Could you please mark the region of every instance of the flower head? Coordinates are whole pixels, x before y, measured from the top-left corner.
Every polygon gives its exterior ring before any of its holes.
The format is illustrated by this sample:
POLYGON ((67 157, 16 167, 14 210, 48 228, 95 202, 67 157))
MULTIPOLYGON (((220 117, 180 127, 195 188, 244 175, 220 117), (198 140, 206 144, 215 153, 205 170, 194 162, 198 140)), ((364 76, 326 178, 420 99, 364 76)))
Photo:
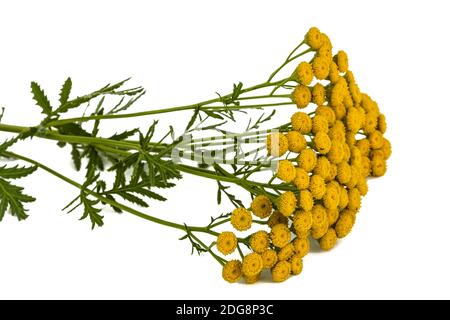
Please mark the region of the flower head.
POLYGON ((251 209, 254 215, 262 219, 267 217, 271 214, 272 210, 273 209, 271 200, 266 196, 264 195, 257 195, 253 200, 251 204, 251 209))
POLYGON ((300 153, 306 146, 306 141, 304 136, 298 131, 290 131, 287 133, 288 145, 289 151, 297 153, 300 153))
POLYGON ((309 115, 303 112, 295 112, 291 117, 291 122, 293 130, 300 132, 301 134, 305 134, 310 132, 312 128, 312 121, 309 115))
POLYGON ((327 251, 332 249, 335 245, 337 241, 337 238, 336 231, 332 228, 331 227, 319 241, 319 246, 320 244, 321 249, 327 251))
POLYGON ((279 248, 281 248, 288 244, 291 238, 291 233, 288 227, 284 224, 278 224, 272 227, 270 236, 273 245, 279 248))
POLYGON ((237 208, 232 212, 231 216, 230 221, 234 228, 239 231, 243 231, 247 230, 251 227, 252 221, 252 217, 250 211, 242 207, 238 208, 237 208))
POLYGON ((299 193, 299 197, 298 201, 299 207, 306 211, 310 211, 312 208, 314 204, 314 201, 312 193, 308 190, 301 190, 299 193))
POLYGON ((216 244, 218 251, 225 255, 231 254, 236 249, 237 245, 237 240, 236 236, 233 232, 229 232, 225 231, 225 232, 220 233, 217 238, 217 244, 216 244))
POLYGON ((321 56, 317 56, 313 59, 312 66, 312 67, 315 77, 320 80, 326 79, 329 73, 330 64, 328 59, 326 58, 328 57, 321 56))
POLYGON ((294 74, 294 78, 301 84, 307 86, 312 82, 313 78, 313 72, 312 68, 310 64, 306 62, 301 62, 297 67, 294 74))
POLYGON ((269 246, 269 235, 267 232, 260 230, 252 235, 249 242, 250 244, 251 249, 255 252, 261 254, 267 250, 269 246))
POLYGON ((286 182, 290 182, 294 179, 296 175, 296 171, 294 166, 293 163, 288 160, 282 160, 278 162, 278 164, 277 177, 282 180, 286 182))
POLYGON ((223 266, 222 275, 222 277, 227 281, 231 283, 237 282, 241 277, 242 272, 241 269, 242 265, 240 261, 238 260, 232 260, 228 262, 223 266))
POLYGON ((245 276, 250 277, 258 275, 262 270, 263 268, 263 260, 261 256, 257 253, 251 253, 247 255, 243 258, 242 265, 242 272, 245 276))
POLYGON ((300 255, 296 254, 292 256, 290 260, 291 266, 291 271, 293 275, 297 275, 301 273, 303 269, 303 265, 302 258, 300 255))
POLYGON ((280 261, 273 267, 272 272, 272 278, 274 282, 282 282, 288 279, 290 275, 291 271, 291 265, 292 264, 287 261, 280 261))
POLYGON ((310 103, 311 99, 311 93, 308 87, 307 87, 303 85, 299 84, 293 91, 291 96, 292 100, 297 106, 300 109, 304 108, 310 103))
POLYGON ((297 199, 295 195, 292 191, 286 191, 279 196, 277 200, 277 207, 280 213, 287 217, 288 217, 294 212, 296 207, 297 199))
POLYGON ((278 260, 278 256, 275 250, 269 249, 262 253, 263 264, 264 268, 271 268, 275 265, 278 260))
POLYGON ((300 169, 301 168, 308 172, 311 172, 315 166, 316 165, 317 157, 316 153, 311 148, 307 148, 303 150, 302 150, 297 158, 300 169))
POLYGON ((311 27, 305 36, 305 43, 312 48, 312 49, 317 50, 322 46, 324 40, 322 34, 318 28, 314 27, 311 27))

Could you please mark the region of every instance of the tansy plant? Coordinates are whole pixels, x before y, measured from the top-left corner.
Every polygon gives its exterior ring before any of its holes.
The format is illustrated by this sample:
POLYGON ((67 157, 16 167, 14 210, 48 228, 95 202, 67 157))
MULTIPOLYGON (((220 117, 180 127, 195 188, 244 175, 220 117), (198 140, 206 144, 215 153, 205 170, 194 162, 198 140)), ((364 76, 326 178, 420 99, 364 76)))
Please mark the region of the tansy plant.
POLYGON ((361 93, 353 74, 349 69, 346 52, 340 51, 333 55, 330 39, 316 28, 311 28, 302 41, 264 83, 248 87, 236 83, 231 93, 193 104, 133 113, 126 112, 145 92, 141 87, 124 89, 125 81, 107 85, 86 95, 71 97, 72 82, 69 77, 63 84, 57 103, 51 103, 40 86, 36 82, 31 83, 32 96, 44 115, 37 125, 28 127, 0 123, 0 130, 14 134, 0 145, 0 155, 10 162, 0 167, 0 221, 7 211, 20 220, 27 218, 27 204, 35 200, 16 184, 16 180, 31 174, 38 169, 45 171, 76 188, 77 194, 64 209, 69 212, 81 210, 81 219, 89 218, 92 228, 103 225, 102 211, 125 212, 166 227, 179 229, 192 246, 192 251, 209 254, 222 268, 222 277, 230 283, 243 279, 248 283, 255 283, 268 269, 274 282, 279 282, 302 272, 304 258, 310 250, 310 241, 317 241, 322 250, 331 250, 339 239, 349 235, 361 206, 361 197, 368 193, 367 178, 383 176, 392 147, 384 135, 386 128, 385 118, 369 95, 361 93), (159 190, 173 187, 182 174, 190 174, 217 181, 217 200, 219 205, 225 197, 236 209, 212 218, 206 226, 199 226, 169 221, 149 214, 149 200, 166 201, 159 190), (13 151, 15 143, 25 140, 37 144, 36 138, 56 140, 59 147, 69 147, 75 169, 83 172, 84 179, 78 182, 31 158, 13 151), (162 135, 156 119, 145 130, 133 128, 108 136, 102 135, 101 127, 110 119, 132 118, 177 112, 191 110, 193 115, 187 119, 185 131, 179 136, 171 126, 162 135), (275 111, 279 108, 295 108, 303 110, 294 112, 290 119, 275 127, 262 129, 271 120, 276 120, 275 111), (225 130, 226 125, 244 116, 257 114, 242 132, 230 133, 225 130), (230 188, 233 184, 251 196, 251 202, 242 201, 230 188), (293 64, 297 66, 284 77, 280 75, 293 64), (78 117, 66 117, 67 112, 82 112, 78 117), (9 164, 17 160, 27 165, 9 164), (271 113, 260 113, 270 107, 271 113))

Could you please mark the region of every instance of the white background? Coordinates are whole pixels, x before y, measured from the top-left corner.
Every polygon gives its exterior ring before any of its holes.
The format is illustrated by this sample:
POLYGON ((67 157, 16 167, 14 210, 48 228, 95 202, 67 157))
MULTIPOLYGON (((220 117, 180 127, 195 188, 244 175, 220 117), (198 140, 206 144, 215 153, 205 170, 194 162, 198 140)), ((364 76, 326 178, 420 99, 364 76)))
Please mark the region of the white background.
MULTIPOLYGON (((449 119, 448 78, 450 74, 448 34, 449 26, 447 1, 233 1, 108 1, 12 1, 0 3, 0 105, 7 108, 3 122, 12 124, 35 125, 40 116, 31 99, 29 81, 39 81, 51 98, 55 100, 61 83, 68 75, 72 77, 75 93, 83 93, 109 82, 133 76, 132 84, 142 85, 149 91, 136 110, 193 102, 214 96, 215 91, 226 93, 234 82, 242 81, 249 85, 262 82, 301 39, 308 28, 315 25, 330 36, 335 48, 346 50, 361 88, 377 100, 388 121, 388 138, 392 141, 393 153, 386 176, 371 182, 353 233, 329 253, 311 253, 304 261, 304 273, 282 284, 262 283, 252 286, 225 283, 221 278, 219 266, 209 257, 190 256, 189 243, 176 240, 182 234, 126 214, 118 215, 105 210, 105 227, 91 231, 88 221, 77 222, 80 213, 64 214, 60 210, 77 191, 42 171, 20 182, 38 200, 29 206, 30 219, 20 223, 8 215, 0 224, 0 298, 247 298, 251 299, 368 298, 450 298, 449 222, 449 119)), ((179 222, 206 223, 210 216, 232 209, 229 203, 217 208, 214 182, 186 175, 176 188, 165 194, 171 199, 165 203, 155 203, 145 212, 179 222)), ((82 178, 71 166, 68 151, 57 148, 53 142, 35 139, 18 145, 14 149, 47 163, 78 181, 82 178)), ((119 123, 123 126, 148 125, 152 118, 142 118, 119 123)), ((180 125, 184 117, 169 117, 162 123, 180 125)), ((113 121, 108 123, 113 128, 118 124, 113 121)))

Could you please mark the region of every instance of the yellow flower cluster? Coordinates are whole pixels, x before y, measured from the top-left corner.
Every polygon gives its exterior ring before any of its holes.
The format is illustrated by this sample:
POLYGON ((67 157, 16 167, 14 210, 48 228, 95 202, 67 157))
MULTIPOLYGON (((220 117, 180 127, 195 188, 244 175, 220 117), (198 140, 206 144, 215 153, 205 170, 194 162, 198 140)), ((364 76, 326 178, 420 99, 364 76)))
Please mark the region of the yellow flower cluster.
MULTIPOLYGON (((347 236, 351 231, 361 206, 361 197, 368 193, 367 178, 385 175, 386 163, 391 154, 391 144, 383 135, 386 130, 386 121, 377 104, 369 95, 361 92, 353 74, 349 69, 347 54, 343 50, 332 55, 332 46, 328 37, 316 28, 310 28, 303 41, 314 51, 314 58, 309 62, 301 62, 290 79, 297 83, 290 97, 299 109, 310 107, 312 112, 296 111, 291 118, 291 126, 287 132, 272 133, 267 138, 268 155, 277 157, 288 156, 278 162, 276 177, 293 187, 292 191, 284 191, 274 202, 264 195, 256 196, 251 205, 251 211, 241 207, 233 211, 230 220, 235 229, 239 231, 248 230, 252 223, 252 214, 267 221, 270 231, 258 231, 249 236, 248 244, 252 252, 239 260, 231 260, 224 265, 223 278, 231 283, 237 281, 243 276, 247 283, 256 282, 264 269, 270 269, 273 281, 280 282, 288 279, 290 275, 299 275, 303 268, 303 258, 308 254, 311 240, 317 241, 321 249, 326 251, 332 249, 340 238, 347 236)), ((218 236, 217 247, 221 253, 228 254, 236 249, 236 238, 225 232, 218 236)))

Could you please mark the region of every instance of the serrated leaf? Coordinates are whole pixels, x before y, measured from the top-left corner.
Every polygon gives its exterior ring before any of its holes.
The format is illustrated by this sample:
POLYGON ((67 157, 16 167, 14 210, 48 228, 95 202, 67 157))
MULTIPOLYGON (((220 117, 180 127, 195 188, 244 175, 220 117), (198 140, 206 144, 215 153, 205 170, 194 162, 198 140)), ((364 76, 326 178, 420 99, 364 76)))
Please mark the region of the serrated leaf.
POLYGON ((117 192, 118 195, 124 199, 130 202, 138 205, 142 207, 148 207, 148 205, 145 201, 138 197, 130 193, 124 192, 117 192))
POLYGON ((157 193, 145 188, 137 188, 132 191, 132 192, 137 193, 146 197, 161 201, 166 201, 167 199, 157 193))
POLYGON ((61 89, 60 93, 60 97, 59 102, 60 102, 60 106, 62 106, 67 103, 72 87, 72 82, 70 77, 68 77, 64 83, 61 89))
POLYGON ((88 216, 92 224, 92 229, 93 229, 97 226, 101 227, 104 223, 103 220, 103 216, 102 216, 98 214, 102 211, 94 206, 101 202, 98 200, 92 200, 88 198, 86 194, 85 194, 83 190, 80 196, 80 200, 84 208, 83 214, 80 220, 86 219, 88 216))
POLYGON ((12 184, 6 180, 0 178, 0 221, 2 220, 8 208, 11 215, 16 217, 19 221, 27 218, 26 210, 24 207, 23 203, 26 203, 35 201, 35 198, 30 196, 23 193, 23 188, 12 184))
POLYGON ((21 178, 33 173, 37 168, 36 166, 28 167, 20 167, 17 165, 13 167, 9 167, 9 168, 5 166, 0 167, 0 177, 6 179, 16 179, 21 178))
POLYGON ((80 171, 81 167, 81 156, 79 151, 76 145, 72 144, 72 149, 71 154, 74 165, 77 171, 80 171))
POLYGON ((49 116, 50 116, 52 112, 52 108, 50 103, 47 97, 44 92, 36 82, 31 82, 31 88, 33 96, 33 98, 36 102, 37 105, 41 107, 43 113, 49 116))
POLYGON ((136 128, 135 129, 129 130, 119 133, 117 133, 110 137, 109 139, 114 140, 123 140, 128 138, 132 136, 138 132, 140 130, 136 128))
POLYGON ((59 132, 59 133, 67 135, 87 136, 91 136, 91 134, 86 131, 82 128, 80 124, 74 123, 68 123, 57 127, 59 132))

